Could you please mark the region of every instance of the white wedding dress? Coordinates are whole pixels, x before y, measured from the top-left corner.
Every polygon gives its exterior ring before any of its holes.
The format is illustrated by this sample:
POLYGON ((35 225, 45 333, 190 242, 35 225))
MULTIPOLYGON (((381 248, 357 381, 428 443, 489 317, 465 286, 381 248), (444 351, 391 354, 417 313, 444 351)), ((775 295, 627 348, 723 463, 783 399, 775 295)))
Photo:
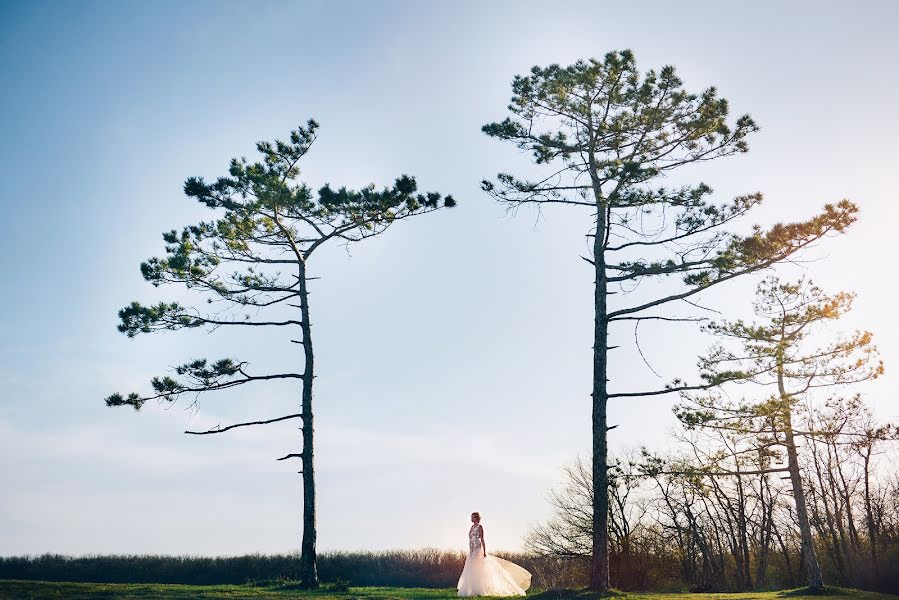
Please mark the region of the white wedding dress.
POLYGON ((462 597, 483 596, 524 596, 531 582, 531 574, 523 568, 513 563, 492 555, 484 556, 484 552, 480 527, 474 523, 469 532, 469 551, 458 585, 458 595, 462 597))

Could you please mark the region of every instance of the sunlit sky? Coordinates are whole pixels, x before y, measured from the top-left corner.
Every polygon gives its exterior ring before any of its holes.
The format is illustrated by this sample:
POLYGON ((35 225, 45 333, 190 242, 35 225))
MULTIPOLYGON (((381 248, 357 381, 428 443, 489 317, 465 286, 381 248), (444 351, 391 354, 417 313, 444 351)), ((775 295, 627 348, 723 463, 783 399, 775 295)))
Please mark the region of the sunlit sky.
MULTIPOLYGON (((826 203, 849 197, 861 206, 861 220, 844 236, 824 241, 783 274, 809 273, 824 289, 858 291, 856 309, 839 327, 872 329, 887 366, 886 376, 861 388, 880 420, 898 419, 899 321, 896 316, 899 104, 899 4, 892 2, 512 2, 0 2, 0 132, 2 309, 0 313, 0 554, 134 552, 226 554, 293 551, 299 547, 300 475, 276 457, 298 449, 295 422, 205 437, 184 436, 182 430, 296 413, 298 389, 287 384, 248 388, 202 399, 199 413, 148 404, 142 412, 104 407, 103 398, 112 392, 147 391, 149 378, 192 357, 236 356, 262 368, 298 365, 300 350, 276 332, 179 332, 128 339, 115 330, 117 310, 132 300, 171 299, 177 290, 154 289, 140 278, 139 263, 162 252, 161 232, 213 216, 183 197, 180 186, 188 175, 219 176, 232 155, 252 155, 254 141, 279 137, 312 116, 321 123, 320 138, 302 169, 311 186, 385 184, 403 172, 416 176, 422 188, 456 195, 460 207, 399 225, 348 254, 340 247, 315 258, 312 303, 317 363, 316 418, 321 549, 463 548, 469 512, 480 510, 493 548, 517 549, 529 527, 550 514, 545 492, 560 480, 560 466, 590 452, 591 268, 580 259, 590 214, 563 208, 509 215, 480 191, 478 181, 499 171, 532 172, 528 157, 480 132, 481 124, 504 117, 512 78, 536 64, 564 63, 630 47, 643 70, 673 63, 690 90, 716 85, 736 114, 750 113, 760 125, 749 154, 701 166, 681 180, 709 182, 720 199, 761 190, 768 199, 749 221, 765 224, 808 217, 826 203)), ((643 390, 694 372, 696 357, 708 343, 688 325, 664 324, 641 328, 643 352, 664 379, 656 378, 634 351, 632 327, 615 328, 612 387, 643 390)), ((674 397, 613 402, 611 447, 669 446, 674 397)), ((755 281, 746 281, 705 296, 705 303, 744 316, 755 281)))

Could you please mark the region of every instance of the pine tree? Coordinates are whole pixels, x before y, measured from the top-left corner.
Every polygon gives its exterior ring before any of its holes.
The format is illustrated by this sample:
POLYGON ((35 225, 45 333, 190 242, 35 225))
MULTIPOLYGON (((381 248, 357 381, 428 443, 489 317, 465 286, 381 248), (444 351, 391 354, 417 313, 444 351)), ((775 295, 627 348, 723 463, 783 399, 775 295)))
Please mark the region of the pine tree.
POLYGON ((184 193, 220 214, 215 219, 165 233, 166 257, 152 258, 141 264, 142 277, 155 286, 178 285, 198 292, 215 305, 215 312, 170 301, 147 306, 135 301, 120 310, 118 330, 130 337, 151 332, 201 328, 212 330, 222 327, 282 328, 286 340, 302 346, 303 362, 294 372, 264 373, 251 369, 249 363, 233 358, 191 360, 176 368, 177 377, 165 376, 152 378, 152 394, 114 394, 105 399, 108 406, 130 406, 137 410, 148 400, 173 403, 183 394, 198 395, 252 383, 284 379, 300 382, 299 413, 185 434, 218 434, 235 428, 301 419, 302 451, 289 453, 276 460, 301 459, 304 500, 299 580, 311 588, 318 585, 316 558, 316 506, 313 452, 313 387, 315 371, 308 284, 310 260, 317 249, 329 243, 352 244, 383 234, 395 222, 456 205, 453 198, 435 193, 418 193, 415 178, 403 175, 391 186, 377 190, 373 184, 357 191, 325 185, 315 193, 299 180, 299 164, 317 138, 318 124, 311 120, 290 133, 289 141, 259 142, 256 147, 262 160, 251 163, 245 158, 231 160, 228 176, 218 178, 213 184, 193 176, 184 183, 184 193))
POLYGON ((732 383, 754 383, 776 392, 758 401, 747 400, 732 402, 719 391, 701 395, 682 392, 686 401, 676 408, 676 415, 688 427, 710 428, 753 438, 758 451, 770 452, 772 447, 784 447, 787 457, 787 467, 765 469, 765 473, 788 472, 795 505, 809 587, 815 590, 823 589, 823 580, 813 541, 800 465, 797 437, 816 435, 814 431, 804 431, 796 428, 796 412, 798 404, 808 400, 815 391, 835 391, 846 386, 878 377, 885 370, 869 331, 857 331, 848 336, 817 343, 816 333, 834 322, 851 309, 854 294, 843 292, 830 296, 806 279, 788 284, 770 276, 759 284, 753 309, 759 322, 747 323, 741 320, 710 323, 703 328, 722 339, 700 362, 703 380, 716 387, 732 383))
POLYGON ((825 205, 823 212, 804 222, 778 224, 766 230, 756 226, 747 236, 730 233, 725 228, 762 202, 762 194, 752 193, 720 204, 709 200, 712 189, 703 183, 671 189, 658 184, 660 179, 678 169, 748 151, 747 137, 758 129, 750 117, 744 115, 728 123, 729 105, 712 87, 696 95, 687 91, 671 65, 641 74, 631 51, 610 52, 601 60, 581 60, 569 66, 534 67, 528 75, 514 77, 508 118, 482 127, 485 134, 512 143, 546 171, 533 182, 500 172, 495 181, 483 181, 483 190, 513 209, 525 205, 568 205, 590 212, 591 255, 583 258, 593 266, 594 296, 592 403, 594 501, 591 588, 600 592, 609 590, 608 533, 607 401, 613 398, 637 398, 685 389, 681 384, 658 390, 609 392, 608 385, 609 326, 625 322, 692 320, 665 312, 666 307, 689 305, 692 297, 713 286, 774 265, 831 232, 840 232, 855 220, 856 207, 848 201, 825 205), (648 301, 627 303, 624 291, 657 282, 658 296, 648 301))

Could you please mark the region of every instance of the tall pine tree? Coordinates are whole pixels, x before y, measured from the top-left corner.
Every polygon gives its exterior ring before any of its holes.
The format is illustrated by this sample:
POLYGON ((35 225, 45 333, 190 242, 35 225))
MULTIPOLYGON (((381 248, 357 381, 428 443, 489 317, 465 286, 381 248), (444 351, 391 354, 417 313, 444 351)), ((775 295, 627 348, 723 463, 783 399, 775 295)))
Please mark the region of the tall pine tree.
POLYGON ((544 172, 532 181, 504 173, 482 184, 485 191, 509 207, 563 205, 587 210, 591 253, 586 259, 592 266, 594 281, 593 365, 592 390, 593 551, 590 587, 600 592, 609 590, 608 529, 607 402, 614 398, 637 398, 694 388, 683 383, 662 389, 608 391, 609 326, 628 322, 684 320, 670 309, 689 304, 697 294, 726 281, 770 267, 831 232, 840 232, 855 220, 856 207, 847 201, 825 206, 821 213, 804 222, 778 224, 766 230, 756 226, 747 236, 727 231, 727 227, 763 201, 757 192, 719 204, 708 199, 713 190, 703 183, 675 188, 663 187, 659 181, 674 170, 748 151, 747 137, 758 128, 748 115, 728 123, 729 104, 712 87, 697 94, 687 92, 672 66, 640 74, 632 53, 626 50, 607 53, 602 60, 582 60, 568 66, 534 67, 528 75, 514 77, 508 118, 483 126, 483 132, 528 152, 544 172), (649 281, 659 282, 654 299, 628 303, 625 292, 649 281))
POLYGON ((184 394, 196 395, 248 384, 282 379, 299 381, 298 413, 188 433, 199 435, 218 434, 235 428, 301 419, 301 451, 288 453, 277 460, 300 459, 304 497, 299 578, 308 587, 318 586, 316 558, 316 499, 314 468, 313 387, 315 370, 308 287, 310 262, 316 250, 327 244, 352 244, 380 235, 396 222, 456 205, 452 197, 433 193, 418 193, 414 178, 401 175, 392 186, 377 190, 374 185, 356 191, 327 185, 314 192, 298 180, 300 162, 317 138, 318 124, 310 119, 306 125, 291 132, 288 141, 259 142, 256 147, 262 159, 251 164, 244 158, 231 160, 228 176, 218 178, 213 184, 192 176, 184 185, 185 194, 219 213, 215 219, 165 233, 166 257, 150 259, 140 265, 144 278, 155 286, 175 284, 199 292, 215 310, 168 301, 149 306, 134 301, 119 312, 119 330, 129 336, 167 330, 231 327, 281 329, 286 340, 300 345, 304 355, 296 371, 275 373, 257 372, 246 362, 233 358, 191 360, 176 368, 177 377, 163 376, 152 379, 152 394, 114 394, 105 399, 108 406, 130 406, 137 410, 149 399, 172 403, 184 394))

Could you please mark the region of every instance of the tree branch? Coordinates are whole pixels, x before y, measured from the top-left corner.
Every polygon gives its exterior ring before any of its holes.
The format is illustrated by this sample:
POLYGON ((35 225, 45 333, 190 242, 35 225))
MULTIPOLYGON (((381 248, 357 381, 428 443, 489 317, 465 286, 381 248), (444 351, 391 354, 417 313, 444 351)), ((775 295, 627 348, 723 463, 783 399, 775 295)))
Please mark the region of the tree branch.
POLYGON ((267 424, 295 418, 300 418, 303 414, 294 414, 268 420, 240 423, 221 428, 218 426, 206 431, 185 431, 184 434, 201 435, 221 433, 235 428, 247 426, 267 424))
POLYGON ((291 458, 302 458, 304 454, 300 453, 290 453, 292 454, 288 454, 283 457, 276 459, 278 461, 282 461, 291 458))

